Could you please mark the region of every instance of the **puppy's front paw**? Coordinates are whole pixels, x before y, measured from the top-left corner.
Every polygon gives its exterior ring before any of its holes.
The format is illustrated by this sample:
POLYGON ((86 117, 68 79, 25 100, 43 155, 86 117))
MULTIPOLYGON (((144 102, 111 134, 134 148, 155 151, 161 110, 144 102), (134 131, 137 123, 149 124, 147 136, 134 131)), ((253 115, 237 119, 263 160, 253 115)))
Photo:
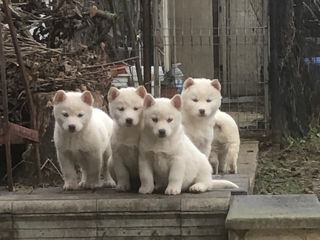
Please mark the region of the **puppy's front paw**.
POLYGON ((108 180, 105 180, 103 184, 103 186, 108 188, 112 188, 116 187, 116 184, 114 180, 112 179, 108 180))
POLYGON ((65 182, 63 188, 63 190, 67 191, 72 190, 77 190, 79 188, 77 183, 69 182, 65 182))
POLYGON ((101 186, 99 183, 91 183, 82 181, 79 183, 79 187, 86 189, 94 189, 101 186))
POLYGON ((165 191, 165 194, 170 195, 176 195, 181 193, 181 189, 180 188, 172 187, 168 186, 165 191))
POLYGON ((131 190, 130 189, 130 184, 117 184, 116 187, 116 191, 123 192, 131 190))
POLYGON ((191 192, 196 192, 194 193, 204 192, 208 189, 207 188, 203 183, 197 183, 193 185, 189 188, 190 193, 191 192))
POLYGON ((153 191, 154 187, 152 186, 141 186, 139 189, 139 193, 144 194, 151 194, 153 191))

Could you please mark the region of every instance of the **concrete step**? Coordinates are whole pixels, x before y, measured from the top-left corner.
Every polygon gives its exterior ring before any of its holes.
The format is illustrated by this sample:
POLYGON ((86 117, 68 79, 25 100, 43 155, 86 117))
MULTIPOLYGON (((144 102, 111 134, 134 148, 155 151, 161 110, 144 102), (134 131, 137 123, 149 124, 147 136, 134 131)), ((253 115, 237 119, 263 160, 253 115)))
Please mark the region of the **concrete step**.
POLYGON ((227 239, 227 233, 224 225, 228 210, 231 194, 230 190, 217 190, 200 194, 185 193, 175 196, 169 196, 161 194, 143 195, 136 193, 119 193, 112 189, 99 189, 95 191, 72 191, 66 192, 59 188, 47 188, 45 189, 37 189, 31 192, 23 191, 11 193, 5 192, 0 192, 0 239, 62 239, 66 238, 77 239, 97 239, 107 237, 114 239, 156 239, 193 239, 227 239))
POLYGON ((258 239, 256 240, 263 239, 320 239, 320 204, 316 196, 312 194, 306 194, 302 195, 258 195, 236 196, 232 197, 230 208, 226 221, 226 227, 229 231, 229 240, 241 239, 245 240, 258 239))

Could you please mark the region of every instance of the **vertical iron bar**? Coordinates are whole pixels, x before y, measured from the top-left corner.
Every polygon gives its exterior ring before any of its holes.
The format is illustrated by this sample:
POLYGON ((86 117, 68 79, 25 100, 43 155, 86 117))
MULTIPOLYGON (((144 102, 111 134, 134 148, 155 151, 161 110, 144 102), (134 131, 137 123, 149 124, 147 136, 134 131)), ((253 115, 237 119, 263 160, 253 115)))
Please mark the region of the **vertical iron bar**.
POLYGON ((158 0, 154 0, 153 3, 154 4, 153 9, 153 14, 154 18, 153 25, 154 30, 153 32, 153 36, 154 60, 154 96, 156 97, 160 97, 160 89, 159 72, 158 53, 158 29, 158 10, 159 12, 158 5, 158 0))
POLYGON ((265 131, 268 131, 270 125, 269 124, 269 119, 270 113, 269 109, 270 105, 269 98, 269 75, 268 71, 269 61, 270 51, 269 53, 270 48, 270 44, 269 46, 270 41, 269 37, 270 37, 269 17, 268 13, 269 13, 268 5, 268 1, 267 0, 263 0, 263 48, 264 54, 263 52, 264 60, 263 64, 264 68, 264 73, 263 71, 264 77, 264 105, 265 103, 264 108, 265 131))
MULTIPOLYGON (((131 14, 129 10, 129 5, 127 5, 131 2, 128 0, 124 0, 124 7, 126 15, 126 17, 125 19, 129 32, 132 43, 132 55, 137 56, 139 56, 139 48, 138 43, 136 37, 136 32, 134 28, 133 20, 131 14)), ((143 81, 142 76, 140 61, 136 59, 135 64, 137 76, 138 81, 139 85, 143 85, 143 81)))
POLYGON ((144 75, 144 84, 148 92, 151 92, 151 55, 152 55, 151 51, 152 51, 151 47, 152 43, 151 34, 151 24, 150 5, 150 1, 148 0, 142 0, 143 4, 142 3, 143 11, 143 55, 144 75))
POLYGON ((13 191, 13 187, 12 166, 11 152, 10 141, 9 125, 8 106, 7 86, 6 79, 6 65, 3 47, 2 30, 2 25, 0 22, 0 53, 1 75, 1 83, 2 91, 3 113, 4 117, 3 122, 3 131, 5 138, 6 159, 7 165, 7 171, 8 187, 9 191, 13 191))
MULTIPOLYGON (((36 114, 31 92, 30 87, 28 76, 26 71, 21 53, 18 43, 16 30, 14 26, 11 14, 11 12, 8 6, 8 0, 3 0, 4 11, 7 19, 12 40, 15 51, 17 57, 18 63, 21 69, 23 76, 25 89, 27 98, 30 115, 31 128, 37 130, 36 114)), ((41 179, 40 160, 40 156, 38 155, 39 149, 39 145, 40 144, 36 143, 34 145, 36 158, 35 158, 37 170, 36 168, 37 180, 37 182, 40 183, 41 179)))
POLYGON ((218 22, 219 16, 219 5, 218 0, 213 0, 212 6, 213 10, 212 9, 213 15, 213 29, 212 33, 213 41, 213 52, 214 70, 214 74, 213 78, 218 78, 220 82, 221 81, 219 71, 219 39, 220 41, 218 31, 219 27, 218 22))
POLYGON ((12 19, 11 12, 8 6, 8 0, 3 0, 3 2, 4 8, 8 23, 15 52, 17 56, 18 63, 21 69, 23 75, 25 88, 28 102, 29 112, 30 110, 31 122, 31 127, 32 129, 36 129, 36 124, 35 111, 33 103, 33 101, 30 89, 28 76, 26 71, 25 68, 22 57, 19 47, 17 39, 17 34, 12 19))
MULTIPOLYGON (((113 20, 112 27, 113 35, 113 39, 115 51, 116 56, 117 60, 119 60, 118 57, 119 59, 119 54, 118 39, 117 28, 117 24, 116 19, 114 22, 113 20)), ((114 5, 114 0, 109 0, 110 11, 113 13, 115 12, 114 5)))

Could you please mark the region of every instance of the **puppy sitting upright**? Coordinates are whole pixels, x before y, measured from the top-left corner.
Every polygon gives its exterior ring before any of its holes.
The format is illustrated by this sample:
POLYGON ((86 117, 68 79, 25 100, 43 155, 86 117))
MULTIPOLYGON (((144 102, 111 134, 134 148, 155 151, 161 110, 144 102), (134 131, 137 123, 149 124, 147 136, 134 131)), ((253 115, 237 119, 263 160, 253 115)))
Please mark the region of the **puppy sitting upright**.
POLYGON ((111 87, 108 93, 109 108, 111 116, 114 121, 114 127, 112 137, 112 142, 113 158, 110 165, 111 173, 116 180, 117 184, 115 188, 119 191, 130 191, 132 183, 136 189, 139 187, 138 156, 138 147, 140 136, 142 121, 141 122, 143 107, 143 100, 147 92, 143 86, 141 86, 136 89, 131 87, 118 90, 117 88, 111 87))
POLYGON ((211 145, 214 135, 213 129, 214 123, 214 117, 217 111, 221 105, 221 93, 220 95, 221 85, 217 79, 212 80, 206 79, 201 78, 197 79, 188 78, 184 83, 182 94, 182 121, 187 135, 201 152, 205 154, 208 158, 211 151, 211 145))
POLYGON ((175 195, 187 190, 194 192, 204 192, 216 188, 237 188, 237 186, 231 182, 223 180, 212 180, 211 176, 212 172, 211 166, 205 155, 201 153, 185 134, 181 122, 181 99, 180 95, 175 95, 171 100, 166 98, 154 99, 149 93, 144 100, 144 128, 142 132, 139 148, 139 170, 141 185, 139 192, 145 194, 152 193, 154 189, 160 190, 165 189, 165 194, 175 195))
POLYGON ((78 189, 76 169, 75 171, 75 164, 79 164, 82 172, 81 182, 78 185, 84 188, 94 188, 100 186, 100 175, 105 155, 111 156, 111 150, 110 141, 113 123, 111 119, 107 114, 100 110, 92 107, 94 100, 90 92, 86 91, 82 93, 74 92, 65 92, 59 89, 53 98, 54 108, 55 125, 54 134, 54 140, 57 152, 57 157, 60 165, 64 180, 64 184, 63 188, 66 190, 78 189))

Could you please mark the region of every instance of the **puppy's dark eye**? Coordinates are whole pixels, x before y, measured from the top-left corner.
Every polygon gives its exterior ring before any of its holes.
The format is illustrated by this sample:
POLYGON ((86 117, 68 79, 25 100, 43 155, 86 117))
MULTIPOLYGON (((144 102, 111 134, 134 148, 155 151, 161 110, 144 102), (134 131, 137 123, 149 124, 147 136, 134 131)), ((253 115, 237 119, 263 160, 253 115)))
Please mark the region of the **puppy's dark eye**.
POLYGON ((212 101, 211 99, 208 99, 206 100, 208 103, 212 101))
POLYGON ((80 113, 77 115, 79 118, 83 117, 84 114, 80 113))
POLYGON ((193 102, 198 102, 198 99, 192 99, 193 102))
POLYGON ((158 118, 152 118, 152 121, 156 123, 158 122, 158 118))
POLYGON ((169 123, 173 121, 173 118, 168 118, 167 121, 169 123))
POLYGON ((120 111, 124 111, 124 108, 122 107, 117 109, 120 111))
POLYGON ((138 107, 134 107, 134 111, 137 111, 138 109, 138 107))
POLYGON ((67 113, 62 113, 62 114, 64 117, 68 117, 70 115, 67 113))

